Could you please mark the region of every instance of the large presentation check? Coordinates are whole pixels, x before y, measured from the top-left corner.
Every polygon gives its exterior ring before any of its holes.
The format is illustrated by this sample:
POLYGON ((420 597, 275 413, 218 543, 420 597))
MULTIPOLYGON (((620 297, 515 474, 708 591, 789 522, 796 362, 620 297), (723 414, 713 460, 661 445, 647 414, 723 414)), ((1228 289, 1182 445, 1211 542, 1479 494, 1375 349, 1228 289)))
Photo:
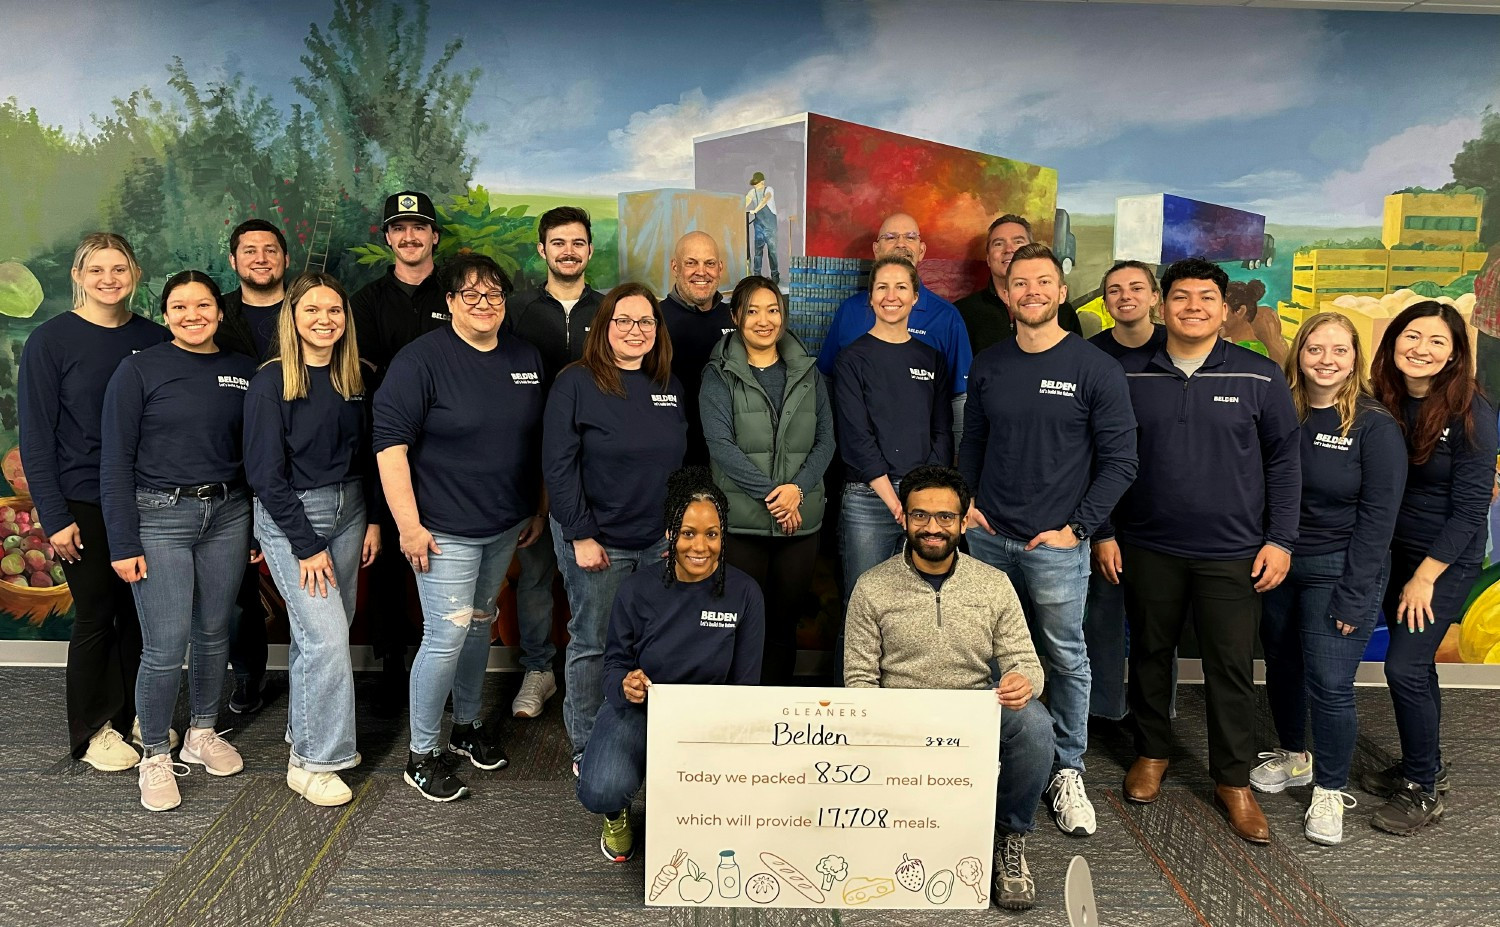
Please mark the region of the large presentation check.
POLYGON ((989 906, 1000 710, 993 691, 655 685, 648 698, 646 902, 651 905, 913 908, 981 908, 989 906))

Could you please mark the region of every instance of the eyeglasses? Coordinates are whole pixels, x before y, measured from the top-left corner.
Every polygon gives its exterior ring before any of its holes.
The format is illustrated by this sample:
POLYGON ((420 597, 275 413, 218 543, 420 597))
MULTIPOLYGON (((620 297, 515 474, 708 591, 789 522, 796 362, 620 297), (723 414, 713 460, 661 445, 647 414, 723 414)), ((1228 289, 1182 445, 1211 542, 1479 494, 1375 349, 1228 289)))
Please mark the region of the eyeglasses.
POLYGON ((636 320, 625 317, 616 317, 611 319, 616 330, 622 334, 629 333, 633 327, 638 327, 643 334, 653 332, 657 325, 655 318, 649 317, 636 320))
POLYGON ((503 291, 497 290, 482 293, 476 290, 461 290, 458 294, 463 303, 469 306, 477 306, 482 299, 491 307, 500 307, 506 302, 506 295, 503 291))
POLYGON ((915 243, 920 241, 921 237, 919 232, 896 233, 890 232, 879 234, 878 240, 888 244, 904 241, 908 243, 915 243))
POLYGON ((908 522, 916 526, 923 526, 935 520, 940 526, 945 528, 952 527, 958 520, 960 516, 953 512, 945 512, 931 513, 921 510, 909 510, 905 513, 908 522))

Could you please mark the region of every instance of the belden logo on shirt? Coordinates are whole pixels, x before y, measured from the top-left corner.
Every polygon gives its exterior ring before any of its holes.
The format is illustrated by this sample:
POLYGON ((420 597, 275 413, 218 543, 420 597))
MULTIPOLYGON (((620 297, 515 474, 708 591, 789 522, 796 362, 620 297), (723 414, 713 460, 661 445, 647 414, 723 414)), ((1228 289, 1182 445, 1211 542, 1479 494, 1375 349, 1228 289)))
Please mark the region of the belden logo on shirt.
POLYGON ((222 388, 234 388, 242 390, 248 390, 249 382, 246 378, 234 376, 220 375, 217 378, 218 386, 222 388))
POLYGON ((1047 379, 1041 379, 1039 385, 1039 394, 1071 397, 1075 396, 1077 385, 1072 382, 1047 379))
POLYGON ((661 394, 653 393, 651 396, 653 405, 659 407, 674 408, 678 407, 678 398, 676 394, 661 394))
POLYGON ((1216 396, 1213 397, 1213 401, 1219 403, 1240 403, 1240 397, 1236 396, 1216 396))
POLYGON ((737 612, 724 612, 705 610, 701 612, 700 627, 729 628, 737 627, 738 617, 737 612))
POLYGON ((1354 439, 1326 433, 1316 433, 1313 444, 1318 447, 1345 452, 1349 451, 1354 443, 1354 439))
POLYGON ((510 375, 515 385, 529 385, 540 386, 540 373, 528 371, 529 372, 512 372, 510 375))
POLYGON ((935 381, 935 372, 920 368, 909 368, 911 379, 919 381, 935 381))
POLYGON ((444 322, 451 322, 451 316, 449 313, 437 311, 430 312, 431 318, 444 322))

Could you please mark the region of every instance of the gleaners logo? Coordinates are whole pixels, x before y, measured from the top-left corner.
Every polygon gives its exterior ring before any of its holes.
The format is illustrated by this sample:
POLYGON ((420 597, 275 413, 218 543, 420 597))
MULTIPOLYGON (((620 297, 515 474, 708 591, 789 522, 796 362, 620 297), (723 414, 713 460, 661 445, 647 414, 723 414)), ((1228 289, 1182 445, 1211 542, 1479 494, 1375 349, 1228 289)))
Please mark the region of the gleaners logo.
POLYGON ((678 397, 674 394, 652 394, 651 398, 654 406, 661 407, 674 408, 678 407, 678 397))
POLYGON ((868 717, 868 709, 849 707, 847 703, 842 703, 828 699, 819 699, 815 701, 797 701, 781 708, 783 716, 800 717, 868 717))

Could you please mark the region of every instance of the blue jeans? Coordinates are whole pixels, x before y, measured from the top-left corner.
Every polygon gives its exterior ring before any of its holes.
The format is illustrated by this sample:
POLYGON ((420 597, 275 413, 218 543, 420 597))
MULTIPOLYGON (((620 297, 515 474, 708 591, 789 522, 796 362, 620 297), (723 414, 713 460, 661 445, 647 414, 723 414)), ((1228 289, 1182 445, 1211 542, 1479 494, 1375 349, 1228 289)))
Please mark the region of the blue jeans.
POLYGON ((366 509, 359 479, 297 493, 304 511, 316 532, 327 539, 338 587, 322 597, 300 587, 300 561, 284 533, 257 498, 254 506, 255 530, 273 579, 286 604, 290 633, 288 669, 289 686, 287 740, 291 745, 290 764, 315 772, 336 771, 353 767, 356 758, 355 701, 349 646, 349 628, 354 615, 366 522, 366 509))
POLYGON ((601 705, 595 720, 588 748, 581 761, 576 793, 581 804, 591 813, 613 814, 629 807, 644 781, 646 772, 647 712, 644 706, 619 706, 606 699, 601 705))
MULTIPOLYGON (((1116 721, 1122 721, 1129 713, 1125 672, 1128 661, 1129 631, 1123 584, 1112 584, 1095 570, 1090 576, 1084 622, 1084 632, 1090 665, 1090 715, 1116 721)), ((1169 707, 1169 716, 1176 719, 1175 696, 1178 674, 1175 659, 1172 668, 1173 690, 1169 707)))
POLYGON ((779 270, 777 250, 777 230, 776 215, 767 209, 757 213, 753 222, 754 236, 754 249, 751 256, 752 273, 758 272, 754 269, 760 264, 759 258, 763 248, 765 252, 770 276, 779 277, 779 270), (769 221, 763 221, 759 216, 769 215, 769 221))
POLYGON ((568 629, 570 637, 565 656, 565 690, 563 718, 572 743, 575 760, 581 756, 589 742, 602 700, 603 656, 610 616, 617 589, 625 577, 639 569, 659 562, 668 545, 664 537, 641 551, 604 546, 610 562, 608 568, 598 572, 585 571, 578 567, 571 541, 563 541, 560 526, 554 521, 551 526, 555 553, 571 609, 568 629))
POLYGON ((1052 718, 1038 700, 1032 699, 1018 711, 1001 708, 1000 755, 1000 769, 997 784, 996 827, 1003 833, 1027 834, 1033 830, 1036 808, 1051 776, 1055 748, 1052 718))
POLYGON ((1084 771, 1091 680, 1090 659, 1084 635, 1083 622, 1088 589, 1089 545, 1081 542, 1069 550, 1042 545, 1026 552, 1025 543, 979 529, 966 533, 972 556, 1007 573, 1023 606, 1036 648, 1047 670, 1048 706, 1056 727, 1057 767, 1084 771))
POLYGON ((843 490, 840 524, 840 549, 844 580, 844 603, 846 608, 856 582, 862 574, 900 552, 905 544, 905 532, 901 524, 894 519, 886 505, 867 483, 847 482, 843 490))
POLYGON ((1435 582, 1431 603, 1434 621, 1417 634, 1409 631, 1404 623, 1396 623, 1400 592, 1425 557, 1425 551, 1397 543, 1392 544, 1390 574, 1382 604, 1390 636, 1384 669, 1394 707, 1402 754, 1403 775, 1431 794, 1442 762, 1440 741, 1441 699, 1434 656, 1450 625, 1460 620, 1466 599, 1479 572, 1479 565, 1450 565, 1435 582))
POLYGON ((551 639, 553 612, 553 578, 557 570, 557 558, 552 539, 551 520, 547 519, 539 538, 532 544, 518 550, 520 574, 516 589, 521 662, 526 671, 550 671, 557 651, 551 639))
POLYGON ((415 574, 424 622, 423 636, 410 672, 410 752, 421 754, 436 751, 445 702, 451 691, 454 724, 463 725, 478 720, 491 640, 491 627, 497 615, 497 598, 515 554, 518 537, 530 521, 526 519, 504 532, 485 538, 467 538, 435 533, 432 538, 442 553, 429 555, 429 571, 415 574))
POLYGON ((248 490, 239 487, 220 497, 202 499, 138 487, 136 497, 147 576, 131 586, 141 625, 143 648, 135 696, 142 730, 143 753, 147 757, 169 753, 169 732, 190 640, 189 686, 192 728, 213 727, 217 720, 227 663, 229 618, 248 558, 251 532, 251 508, 248 490))

